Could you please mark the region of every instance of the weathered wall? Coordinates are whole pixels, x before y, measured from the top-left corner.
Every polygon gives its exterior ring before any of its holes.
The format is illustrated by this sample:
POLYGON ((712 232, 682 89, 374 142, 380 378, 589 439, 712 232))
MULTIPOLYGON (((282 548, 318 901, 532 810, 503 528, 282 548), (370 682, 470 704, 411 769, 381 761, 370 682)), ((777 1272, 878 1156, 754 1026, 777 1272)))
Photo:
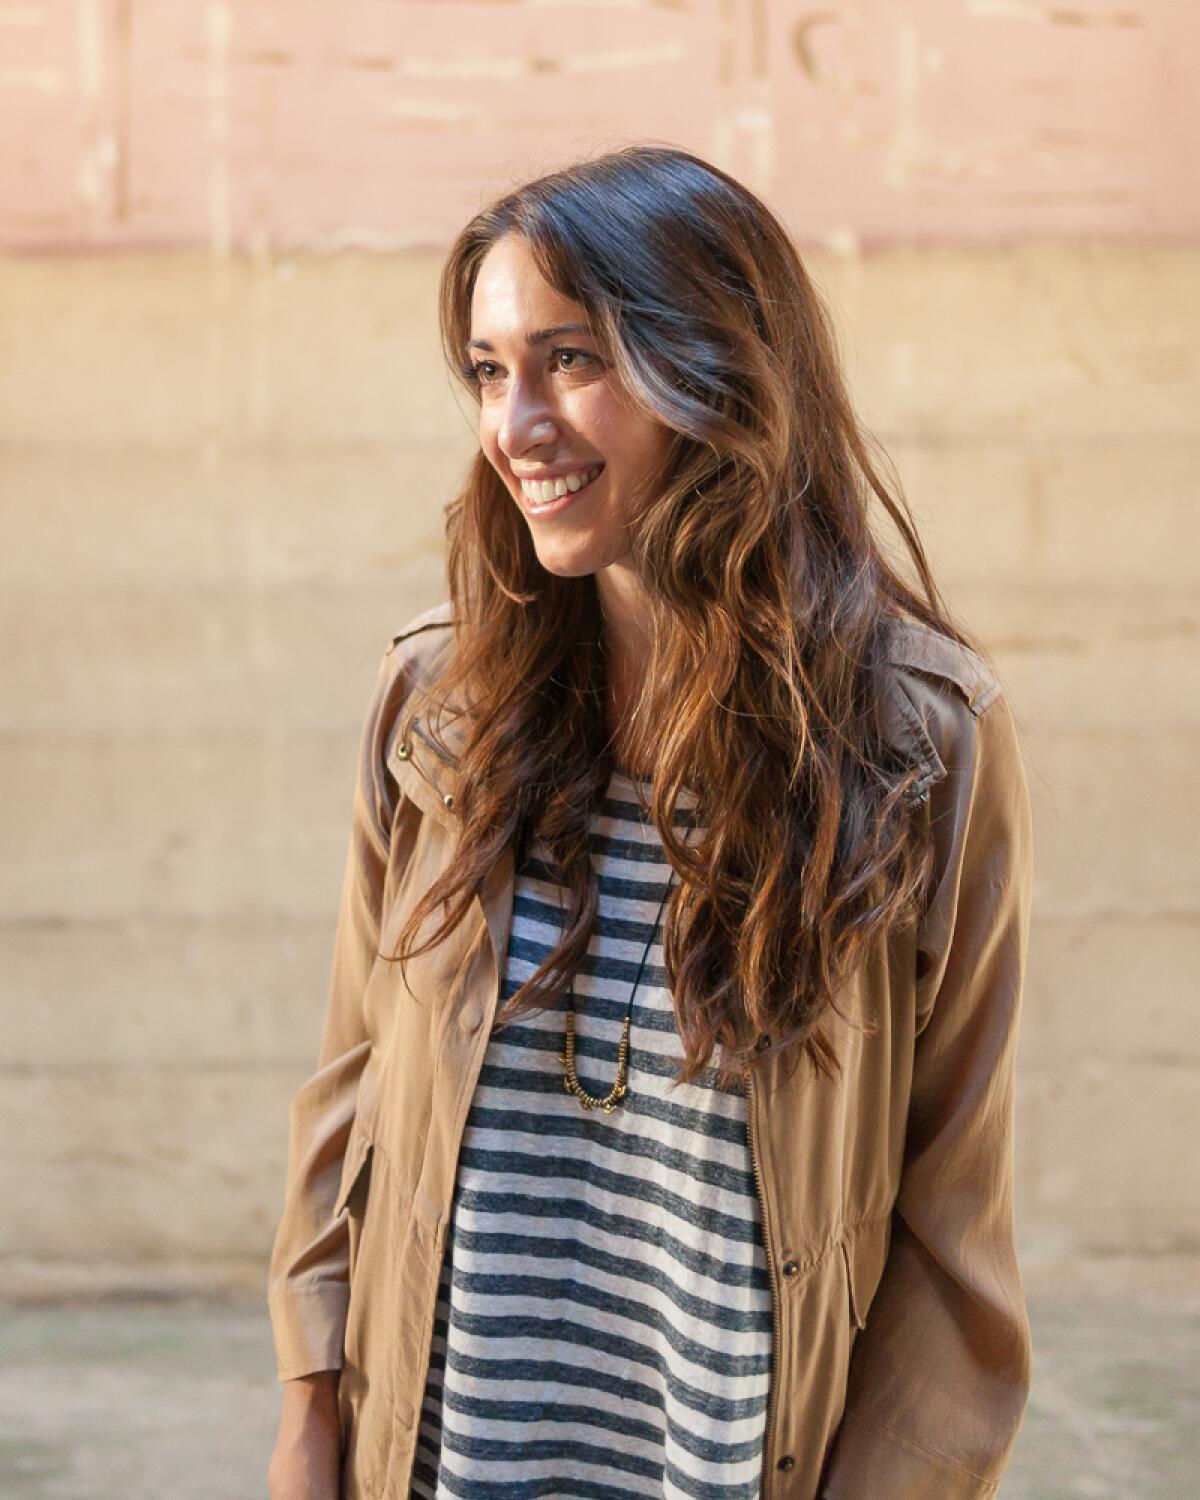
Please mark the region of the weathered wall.
POLYGON ((695 147, 767 192, 796 234, 828 243, 989 242, 1055 237, 1194 239, 1200 227, 1193 158, 1200 131, 1200 27, 1191 0, 861 0, 857 4, 811 5, 795 0, 348 0, 335 6, 279 0, 214 0, 185 6, 125 0, 5 0, 0 6, 0 240, 23 247, 178 245, 439 247, 488 193, 580 153, 652 136, 695 147))
POLYGON ((1037 894, 1019 1079, 1019 1222, 1028 1266, 1082 1253, 1155 1257, 1200 1251, 1200 1190, 1183 1145, 1200 1097, 1194 1004, 1200 882, 1196 842, 1200 567, 1193 477, 1200 459, 1200 197, 1189 167, 1200 141, 1193 90, 1180 90, 1196 25, 1184 3, 1069 9, 981 0, 814 10, 761 4, 352 4, 340 13, 270 4, 0 4, 0 406, 0 769, 5 961, 0 979, 0 1260, 8 1287, 260 1277, 282 1185, 288 1095, 311 1067, 319 1034, 359 722, 383 641, 408 616, 443 596, 440 515, 474 442, 439 362, 432 311, 441 244, 473 206, 506 183, 579 151, 656 135, 695 147, 762 189, 805 243, 836 308, 857 398, 894 458, 950 599, 994 649, 1022 721, 1036 819, 1037 894))

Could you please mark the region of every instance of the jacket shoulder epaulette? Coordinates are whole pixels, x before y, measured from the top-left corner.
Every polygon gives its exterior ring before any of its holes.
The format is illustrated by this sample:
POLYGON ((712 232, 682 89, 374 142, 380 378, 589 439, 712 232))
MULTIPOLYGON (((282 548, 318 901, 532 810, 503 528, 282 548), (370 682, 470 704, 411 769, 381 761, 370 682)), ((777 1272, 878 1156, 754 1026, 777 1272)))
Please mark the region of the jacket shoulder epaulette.
POLYGON ((386 649, 387 653, 391 652, 402 642, 425 631, 453 628, 454 623, 452 602, 445 600, 411 619, 401 630, 394 635, 386 649))
POLYGON ((976 651, 921 621, 897 618, 891 622, 887 657, 893 664, 940 677, 954 684, 962 694, 973 714, 977 717, 1001 694, 1002 684, 990 664, 976 651))

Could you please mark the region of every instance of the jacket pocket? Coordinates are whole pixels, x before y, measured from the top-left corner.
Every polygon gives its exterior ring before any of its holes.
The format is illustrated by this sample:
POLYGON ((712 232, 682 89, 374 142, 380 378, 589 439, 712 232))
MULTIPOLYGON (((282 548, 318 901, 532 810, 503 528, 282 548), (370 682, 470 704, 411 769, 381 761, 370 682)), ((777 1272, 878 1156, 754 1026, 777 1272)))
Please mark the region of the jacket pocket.
POLYGON ((361 1240, 374 1148, 373 1138, 357 1121, 344 1156, 342 1174, 334 1209, 335 1217, 346 1211, 347 1231, 348 1278, 353 1285, 361 1240))
POLYGON ((348 1248, 349 1280, 338 1395, 342 1472, 340 1495, 349 1500, 373 1500, 383 1496, 396 1415, 392 1389, 397 1370, 397 1334, 403 1319, 396 1316, 399 1263, 395 1253, 404 1217, 386 1144, 376 1140, 378 1120, 356 1120, 347 1148, 337 1200, 338 1213, 345 1211, 348 1248))
POLYGON ((360 1176, 368 1165, 373 1145, 372 1137, 356 1122, 344 1154, 340 1184, 334 1206, 334 1217, 339 1216, 346 1207, 360 1176))
POLYGON ((861 1222, 844 1230, 840 1244, 847 1280, 850 1316, 858 1330, 866 1326, 868 1312, 881 1278, 890 1243, 890 1212, 861 1222))

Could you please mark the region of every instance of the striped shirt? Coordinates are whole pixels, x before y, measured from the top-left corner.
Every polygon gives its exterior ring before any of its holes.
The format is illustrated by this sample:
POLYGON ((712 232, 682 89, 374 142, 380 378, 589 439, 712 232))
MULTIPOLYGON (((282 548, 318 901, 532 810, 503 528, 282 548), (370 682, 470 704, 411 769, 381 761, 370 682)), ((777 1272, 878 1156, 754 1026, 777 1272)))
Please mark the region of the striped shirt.
MULTIPOLYGON (((615 1500, 638 1496, 757 1500, 770 1372, 771 1306, 759 1207, 748 1150, 745 1092, 719 1090, 712 1065, 691 1085, 668 1087, 681 1050, 657 929, 633 1002, 626 1096, 615 1111, 587 1110, 562 1085, 567 997, 493 1031, 465 1126, 442 1271, 410 1494, 422 1500, 564 1497, 615 1500)), ((617 1046, 637 970, 672 873, 653 822, 643 816, 630 775, 618 768, 590 827, 600 890, 598 924, 575 982, 576 1072, 588 1094, 606 1096, 615 1077, 617 1046)), ((567 898, 535 837, 517 875, 503 998, 511 995, 558 943, 567 898)), ((674 814, 681 836, 695 838, 690 792, 674 814)))

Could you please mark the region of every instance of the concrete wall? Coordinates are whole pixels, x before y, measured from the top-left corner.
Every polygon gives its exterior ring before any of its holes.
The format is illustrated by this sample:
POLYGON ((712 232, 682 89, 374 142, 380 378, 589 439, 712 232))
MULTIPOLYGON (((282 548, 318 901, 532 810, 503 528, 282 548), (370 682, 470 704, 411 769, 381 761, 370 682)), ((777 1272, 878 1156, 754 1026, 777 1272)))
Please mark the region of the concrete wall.
POLYGON ((445 236, 490 192, 579 149, 661 134, 739 171, 784 211, 835 305, 859 406, 893 456, 949 598, 995 649, 1023 726, 1037 832, 1037 894, 1020 1068, 1019 1220, 1026 1261, 1140 1255, 1146 1269, 1200 1249, 1200 1192, 1184 1146, 1200 1097, 1196 1021, 1200 567, 1193 478, 1200 460, 1200 197, 1184 165, 1200 143, 1193 93, 1179 90, 1195 23, 1183 3, 1061 10, 1023 4, 861 5, 838 22, 794 5, 351 5, 335 35, 320 8, 217 4, 183 9, 83 0, 77 5, 0 4, 0 587, 0 884, 5 914, 0 1000, 0 1262, 9 1288, 259 1280, 282 1189, 288 1095, 311 1067, 319 1037, 359 722, 383 642, 398 624, 443 596, 440 515, 475 441, 438 361, 432 299, 445 236))

